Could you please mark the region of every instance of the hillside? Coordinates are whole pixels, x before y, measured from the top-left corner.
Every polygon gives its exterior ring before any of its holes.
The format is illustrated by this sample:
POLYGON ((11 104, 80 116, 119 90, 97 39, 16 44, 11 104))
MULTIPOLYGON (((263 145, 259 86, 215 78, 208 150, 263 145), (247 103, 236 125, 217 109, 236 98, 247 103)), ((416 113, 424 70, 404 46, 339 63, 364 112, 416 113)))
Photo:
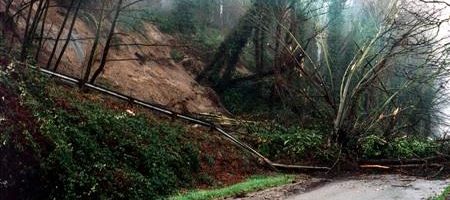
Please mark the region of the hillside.
POLYGON ((171 120, 138 107, 95 93, 80 93, 66 86, 30 71, 26 77, 7 70, 0 78, 0 95, 3 99, 0 103, 0 127, 2 142, 0 152, 2 163, 0 177, 3 184, 0 188, 1 197, 6 199, 43 198, 51 197, 68 199, 72 198, 99 198, 105 195, 111 198, 139 199, 143 197, 152 199, 170 194, 180 188, 203 187, 232 184, 263 171, 251 157, 224 139, 202 128, 171 120))
MULTIPOLYGON (((156 26, 144 21, 138 31, 117 30, 116 40, 119 46, 112 48, 110 52, 108 65, 97 82, 102 85, 122 92, 140 99, 152 102, 183 112, 206 113, 217 113, 223 111, 219 98, 214 91, 197 83, 189 72, 199 70, 204 64, 195 57, 184 53, 183 48, 176 46, 183 46, 183 43, 178 41, 173 37, 158 30, 156 26), (181 53, 181 60, 174 61, 173 56, 174 51, 181 53), (182 65, 183 61, 191 63, 185 67, 192 68, 188 70, 182 65), (144 44, 139 46, 134 44, 144 44)), ((77 20, 74 26, 71 39, 63 57, 59 71, 74 77, 82 77, 92 44, 92 35, 95 35, 95 23, 89 20, 89 13, 81 20, 77 20)), ((45 40, 37 62, 45 67, 60 28, 59 24, 63 23, 65 9, 59 6, 49 7, 45 27, 46 33, 45 38, 54 38, 45 40)), ((15 25, 17 34, 22 35, 25 29, 25 23, 20 21, 15 25)), ((17 9, 19 1, 13 1, 11 10, 17 9)), ((100 60, 101 52, 97 52, 95 60, 97 64, 100 60)), ((64 39, 68 32, 67 26, 62 33, 64 39)), ((1 1, 0 10, 4 10, 5 2, 1 1)), ((50 1, 50 4, 59 5, 60 1, 50 1)), ((60 44, 58 51, 62 48, 60 44)))
MULTIPOLYGON (((293 182, 289 185, 255 194, 257 199, 261 195, 302 198, 298 193, 317 183, 311 177, 282 174, 277 172, 302 173, 331 177, 371 173, 398 173, 432 178, 447 177, 450 173, 450 114, 446 108, 450 107, 450 34, 449 1, 403 0, 304 0, 298 1, 280 0, 0 0, 0 199, 159 199, 164 198, 209 200, 215 198, 244 197, 246 193, 293 182)), ((374 184, 360 185, 352 175, 348 182, 372 190, 374 184)), ((433 188, 441 190, 446 182, 431 182, 433 188)), ((393 180, 384 183, 397 182, 400 176, 393 176, 393 180)), ((334 184, 325 190, 333 193, 334 184)))

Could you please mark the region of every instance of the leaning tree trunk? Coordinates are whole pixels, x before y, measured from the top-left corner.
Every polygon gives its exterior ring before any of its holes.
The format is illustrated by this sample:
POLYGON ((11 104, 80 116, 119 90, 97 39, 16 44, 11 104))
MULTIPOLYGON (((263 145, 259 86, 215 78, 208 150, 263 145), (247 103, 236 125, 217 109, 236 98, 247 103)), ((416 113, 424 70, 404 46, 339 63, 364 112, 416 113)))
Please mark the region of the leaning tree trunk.
POLYGON ((212 61, 202 72, 197 78, 197 81, 202 82, 207 81, 212 83, 216 86, 222 87, 231 79, 235 71, 235 67, 238 61, 239 61, 239 57, 250 38, 251 37, 254 26, 251 19, 254 17, 255 12, 255 8, 253 8, 245 14, 241 19, 238 25, 227 38, 223 41, 215 55, 212 61), (220 74, 224 71, 222 75, 220 74))
POLYGON ((90 52, 89 59, 87 63, 86 70, 83 77, 81 82, 80 83, 80 88, 84 86, 84 84, 88 82, 92 67, 94 63, 94 59, 96 55, 97 50, 100 40, 100 36, 103 24, 104 12, 105 6, 106 4, 103 0, 102 5, 102 9, 100 15, 100 17, 97 24, 97 28, 94 41, 90 52))
POLYGON ((95 72, 92 77, 90 81, 90 83, 94 83, 97 78, 104 69, 106 65, 107 59, 111 45, 112 40, 114 36, 115 29, 122 7, 123 0, 119 0, 119 1, 117 4, 116 12, 113 20, 112 23, 110 30, 105 46, 99 67, 95 72))
POLYGON ((41 22, 40 33, 39 32, 38 44, 36 49, 35 58, 36 62, 39 58, 40 52, 43 45, 43 40, 45 27, 48 14, 48 11, 50 7, 50 0, 46 0, 46 5, 45 3, 44 10, 45 8, 41 22))
POLYGON ((71 40, 72 34, 80 8, 81 8, 81 0, 78 0, 78 3, 75 11, 74 14, 69 30, 68 35, 67 33, 67 38, 63 46, 55 64, 53 71, 55 71, 56 72, 58 68, 63 56, 65 52, 67 47, 71 40))
POLYGON ((59 41, 60 40, 62 35, 64 31, 65 26, 70 15, 70 13, 74 5, 75 1, 76 0, 71 0, 71 2, 68 9, 60 28, 58 34, 56 38, 55 43, 52 50, 50 55, 48 61, 46 68, 49 69, 51 65, 57 49, 59 41))
POLYGON ((29 46, 30 35, 29 34, 31 19, 32 14, 33 10, 34 2, 35 4, 36 0, 31 0, 30 3, 28 13, 26 17, 25 25, 25 29, 23 39, 21 51, 20 57, 20 61, 25 61, 26 59, 29 46))

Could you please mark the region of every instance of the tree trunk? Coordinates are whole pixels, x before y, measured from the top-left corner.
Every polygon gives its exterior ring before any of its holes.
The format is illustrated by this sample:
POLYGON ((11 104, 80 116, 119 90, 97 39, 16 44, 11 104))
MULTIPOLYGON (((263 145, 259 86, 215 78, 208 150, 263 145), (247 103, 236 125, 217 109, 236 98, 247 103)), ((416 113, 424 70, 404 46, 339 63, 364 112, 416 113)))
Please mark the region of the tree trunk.
POLYGON ((48 12, 50 5, 50 0, 46 0, 45 8, 41 24, 41 27, 39 35, 39 39, 37 48, 35 56, 35 60, 37 61, 39 57, 42 46, 43 39, 44 35, 45 26, 48 13, 48 12))
POLYGON ((23 62, 26 60, 27 56, 28 49, 29 45, 29 32, 30 28, 31 18, 32 13, 34 4, 36 1, 37 0, 32 0, 30 1, 29 10, 26 19, 25 30, 23 38, 22 46, 21 51, 20 57, 20 61, 23 62))
POLYGON ((217 86, 221 85, 220 87, 224 86, 232 77, 235 71, 235 67, 238 61, 239 61, 239 57, 251 36, 254 26, 251 20, 255 13, 255 7, 253 6, 241 19, 237 27, 226 38, 221 44, 212 61, 202 72, 197 78, 197 81, 201 82, 206 81, 210 82, 217 86), (224 71, 223 75, 220 74, 224 71))
POLYGON ((65 26, 70 15, 71 9, 73 8, 75 1, 76 0, 71 0, 71 2, 69 6, 69 8, 67 8, 67 12, 62 23, 55 41, 55 43, 52 50, 50 55, 48 61, 46 68, 49 69, 52 63, 54 55, 55 55, 58 46, 59 40, 60 40, 64 30, 65 26))
POLYGON ((261 60, 262 57, 261 40, 262 31, 261 31, 260 27, 255 27, 254 36, 254 48, 255 58, 254 56, 255 62, 255 68, 258 74, 259 73, 263 71, 264 71, 263 66, 261 60))
POLYGON ((119 2, 117 4, 116 13, 112 22, 111 28, 107 39, 99 67, 95 72, 90 81, 90 83, 94 83, 97 78, 104 69, 107 61, 107 59, 111 45, 111 42, 114 36, 115 29, 119 16, 120 16, 121 8, 123 1, 124 0, 119 0, 119 2))
POLYGON ((81 4, 82 0, 78 0, 78 3, 70 26, 69 31, 67 35, 67 39, 64 44, 58 57, 53 70, 54 71, 56 72, 58 68, 63 56, 65 52, 67 47, 71 40, 72 34, 80 8, 81 8, 81 4))
POLYGON ((100 38, 101 30, 103 25, 103 21, 105 5, 106 5, 104 1, 102 1, 102 9, 100 14, 100 18, 98 21, 96 33, 93 45, 92 44, 92 48, 90 52, 89 59, 87 63, 86 71, 85 72, 81 82, 80 83, 80 87, 83 87, 84 84, 88 82, 89 78, 92 68, 96 54, 99 42, 100 42, 100 38))

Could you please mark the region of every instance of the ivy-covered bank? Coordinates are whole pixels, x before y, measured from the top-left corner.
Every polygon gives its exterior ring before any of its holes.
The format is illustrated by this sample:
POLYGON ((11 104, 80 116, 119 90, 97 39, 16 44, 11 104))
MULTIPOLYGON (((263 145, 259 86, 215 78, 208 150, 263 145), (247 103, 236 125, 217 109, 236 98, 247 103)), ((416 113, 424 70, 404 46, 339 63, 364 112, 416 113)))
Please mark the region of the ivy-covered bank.
POLYGON ((193 183, 192 174, 199 170, 198 148, 184 137, 185 130, 178 125, 150 121, 144 116, 124 111, 113 111, 102 105, 77 98, 75 94, 67 94, 55 88, 56 84, 30 72, 15 73, 11 68, 0 75, 0 157, 1 161, 0 180, 0 194, 7 199, 151 199, 158 199, 170 194, 180 187, 187 187, 193 183))

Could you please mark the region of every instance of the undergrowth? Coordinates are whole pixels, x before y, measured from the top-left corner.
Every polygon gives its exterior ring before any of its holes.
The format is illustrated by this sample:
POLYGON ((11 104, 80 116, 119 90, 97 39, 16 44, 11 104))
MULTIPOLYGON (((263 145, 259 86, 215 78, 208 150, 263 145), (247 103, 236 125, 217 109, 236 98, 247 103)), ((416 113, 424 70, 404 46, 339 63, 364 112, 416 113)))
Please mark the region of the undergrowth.
POLYGON ((109 110, 98 104, 81 100, 55 89, 53 83, 40 76, 30 73, 23 77, 16 75, 2 75, 1 82, 3 90, 12 92, 2 94, 4 98, 18 100, 17 110, 10 110, 13 101, 8 101, 10 105, 1 104, 0 116, 7 115, 2 129, 0 149, 2 162, 1 185, 1 193, 15 198, 80 199, 156 199, 170 194, 180 187, 187 187, 193 183, 193 173, 199 171, 198 148, 183 137, 185 130, 177 125, 153 122, 141 115, 134 116, 125 112, 109 110), (12 123, 18 116, 26 115, 23 122, 12 123), (22 177, 16 174, 22 172, 22 177))
POLYGON ((427 138, 413 137, 399 137, 387 140, 375 135, 371 135, 362 139, 361 146, 361 151, 362 157, 367 159, 388 158, 398 158, 402 159, 417 158, 422 158, 434 155, 438 151, 440 147, 436 142, 431 140, 427 138))
POLYGON ((169 200, 204 200, 217 199, 237 196, 260 190, 267 188, 278 186, 290 183, 294 180, 295 176, 289 175, 280 175, 276 176, 270 177, 263 176, 259 176, 253 177, 249 179, 244 182, 223 188, 207 190, 203 190, 193 191, 182 194, 169 198, 169 200))
POLYGON ((278 160, 283 159, 288 159, 292 162, 310 160, 318 160, 325 159, 328 155, 329 151, 324 151, 324 143, 325 145, 324 135, 319 132, 321 131, 310 129, 303 129, 298 127, 284 128, 280 126, 264 127, 252 126, 254 127, 249 127, 249 131, 257 135, 258 139, 257 144, 256 144, 260 152, 270 157, 270 158, 278 160))
POLYGON ((324 128, 316 127, 304 128, 295 126, 287 127, 279 125, 249 125, 246 130, 257 138, 251 141, 258 149, 263 154, 274 160, 285 161, 291 163, 320 163, 327 165, 335 162, 338 156, 352 156, 351 160, 355 161, 369 159, 406 159, 425 158, 434 156, 438 156, 437 152, 449 152, 448 145, 438 143, 430 138, 412 137, 403 136, 401 137, 395 137, 388 140, 376 135, 370 135, 359 140, 359 142, 351 143, 350 150, 346 150, 347 155, 343 155, 343 151, 336 147, 328 145, 328 131, 324 128))
POLYGON ((450 185, 448 186, 447 186, 441 194, 436 197, 432 198, 432 200, 448 200, 446 199, 450 198, 450 185))

